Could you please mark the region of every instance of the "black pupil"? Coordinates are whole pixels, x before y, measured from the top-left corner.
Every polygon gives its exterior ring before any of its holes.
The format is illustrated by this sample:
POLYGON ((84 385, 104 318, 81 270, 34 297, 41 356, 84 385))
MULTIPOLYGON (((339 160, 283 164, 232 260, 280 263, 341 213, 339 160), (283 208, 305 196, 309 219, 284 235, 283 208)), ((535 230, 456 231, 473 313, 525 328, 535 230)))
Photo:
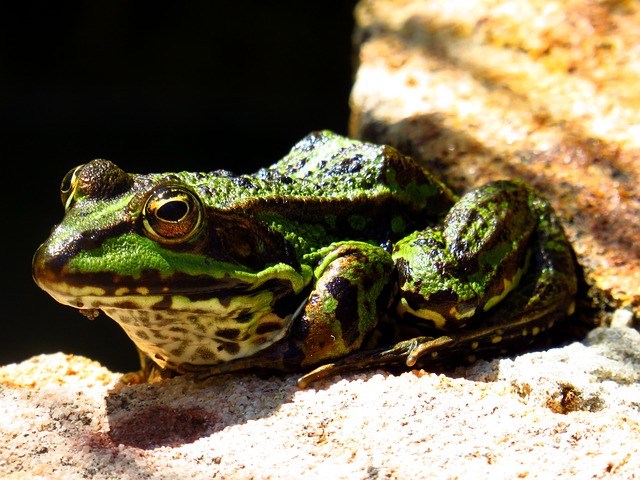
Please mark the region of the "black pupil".
POLYGON ((182 219, 186 215, 188 211, 188 207, 186 203, 182 201, 169 201, 162 205, 157 211, 157 217, 165 221, 176 222, 182 219))

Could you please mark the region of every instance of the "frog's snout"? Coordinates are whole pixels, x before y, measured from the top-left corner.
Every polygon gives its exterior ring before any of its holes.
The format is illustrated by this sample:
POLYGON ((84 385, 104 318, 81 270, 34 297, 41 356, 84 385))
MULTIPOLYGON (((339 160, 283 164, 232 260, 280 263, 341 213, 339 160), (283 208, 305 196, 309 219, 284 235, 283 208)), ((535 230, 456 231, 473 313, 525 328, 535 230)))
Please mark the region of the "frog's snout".
POLYGON ((50 262, 47 254, 46 253, 46 244, 44 243, 39 246, 34 255, 32 261, 32 276, 36 284, 42 289, 46 291, 50 291, 47 287, 48 283, 50 283, 51 275, 50 262))
POLYGON ((60 255, 56 255, 51 250, 50 243, 46 242, 38 247, 32 260, 32 277, 37 285, 58 300, 56 293, 60 290, 61 278, 61 273, 67 262, 66 258, 60 255))

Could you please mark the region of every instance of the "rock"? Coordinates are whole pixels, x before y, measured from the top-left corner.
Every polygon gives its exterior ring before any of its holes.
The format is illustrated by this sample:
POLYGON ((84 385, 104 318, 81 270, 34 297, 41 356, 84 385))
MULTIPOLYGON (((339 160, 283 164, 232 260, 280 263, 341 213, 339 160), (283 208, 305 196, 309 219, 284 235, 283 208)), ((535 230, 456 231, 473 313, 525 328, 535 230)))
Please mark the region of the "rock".
POLYGON ((327 379, 306 390, 297 389, 294 377, 222 376, 201 385, 184 376, 152 384, 128 386, 116 383, 120 376, 85 358, 61 354, 37 356, 22 363, 0 367, 0 477, 5 478, 134 478, 499 478, 633 478, 640 469, 640 341, 638 332, 629 328, 595 329, 584 342, 517 357, 478 363, 446 375, 416 371, 395 375, 376 370, 327 379))
POLYGON ((547 0, 505 1, 363 0, 356 7, 356 40, 359 62, 352 98, 351 136, 392 145, 419 160, 459 193, 496 178, 522 178, 533 184, 549 197, 562 218, 590 287, 590 297, 602 311, 623 307, 640 319, 640 93, 637 70, 640 60, 639 4, 632 2, 551 1, 547 0))

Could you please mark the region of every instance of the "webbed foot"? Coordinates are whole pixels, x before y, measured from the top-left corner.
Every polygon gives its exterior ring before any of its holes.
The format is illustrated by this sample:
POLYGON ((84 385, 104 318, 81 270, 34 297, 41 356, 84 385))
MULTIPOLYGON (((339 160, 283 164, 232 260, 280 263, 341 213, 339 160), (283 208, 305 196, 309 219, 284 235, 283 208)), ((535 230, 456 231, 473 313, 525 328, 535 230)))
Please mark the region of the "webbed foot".
POLYGON ((457 341, 453 338, 448 336, 434 337, 418 337, 408 340, 399 342, 392 346, 378 349, 358 352, 332 363, 325 364, 305 374, 298 379, 297 383, 300 388, 305 388, 312 383, 321 379, 347 371, 361 370, 378 366, 398 364, 403 364, 409 367, 414 366, 419 359, 430 354, 434 359, 438 357, 439 351, 444 348, 451 347, 457 341))

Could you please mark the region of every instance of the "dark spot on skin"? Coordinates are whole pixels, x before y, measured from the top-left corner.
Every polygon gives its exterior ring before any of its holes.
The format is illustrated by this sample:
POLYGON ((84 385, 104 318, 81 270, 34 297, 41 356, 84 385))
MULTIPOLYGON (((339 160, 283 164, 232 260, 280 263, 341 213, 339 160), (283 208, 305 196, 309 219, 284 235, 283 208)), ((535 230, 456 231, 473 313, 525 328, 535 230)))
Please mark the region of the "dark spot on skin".
POLYGON ((191 325, 193 327, 200 332, 204 334, 206 333, 206 328, 200 323, 199 318, 198 316, 194 315, 188 315, 187 320, 191 325))
POLYGON ((222 306, 225 308, 227 308, 230 306, 231 302, 234 297, 231 295, 225 295, 217 294, 219 295, 211 296, 211 298, 217 298, 222 306))
POLYGON ((298 308, 308 297, 311 286, 310 286, 298 295, 291 293, 274 302, 272 308, 272 312, 281 318, 285 318, 295 312, 298 308))
POLYGON ((260 346, 268 343, 272 343, 272 339, 270 337, 264 336, 253 336, 250 343, 254 346, 260 346))
POLYGON ((217 350, 221 352, 224 351, 232 355, 233 355, 237 354, 240 350, 240 346, 236 343, 229 342, 225 342, 220 344, 217 348, 217 350))
POLYGON ((458 295, 452 290, 441 290, 431 294, 428 299, 417 293, 407 291, 403 293, 403 297, 407 300, 408 305, 414 310, 429 309, 446 312, 458 304, 458 295))
POLYGON ((172 304, 172 297, 168 295, 165 295, 162 300, 156 303, 151 307, 152 309, 163 310, 167 310, 171 308, 172 304))
POLYGON ((153 316, 154 321, 157 323, 164 322, 165 326, 167 322, 167 318, 171 316, 171 311, 167 312, 162 311, 164 312, 156 312, 153 316))
POLYGON ((170 350, 169 354, 170 353, 174 356, 176 356, 181 357, 184 353, 184 346, 180 346, 171 350, 170 350))
POLYGON ((393 285, 393 282, 389 282, 384 288, 376 300, 376 312, 384 312, 388 310, 390 306, 392 298, 391 297, 391 285, 393 285))
POLYGON ((398 286, 401 287, 405 284, 407 280, 411 275, 411 268, 408 262, 403 258, 398 258, 395 263, 396 265, 396 270, 398 278, 398 286))
POLYGON ((239 312, 234 318, 234 320, 238 323, 246 323, 250 322, 253 318, 254 315, 252 311, 248 309, 244 309, 239 312))
POLYGON ((120 301, 122 302, 118 302, 114 303, 114 307, 116 308, 132 310, 137 310, 139 309, 139 305, 134 302, 130 301, 120 301))
POLYGON ((137 330, 136 333, 137 337, 144 340, 148 340, 149 337, 148 336, 145 330, 137 330))
POLYGON ((279 322, 266 322, 257 326, 256 330, 256 334, 258 335, 262 335, 268 333, 280 330, 282 328, 282 324, 279 322))
POLYGON ((358 307, 358 290, 356 286, 351 284, 349 280, 343 277, 334 277, 327 285, 327 289, 337 302, 335 314, 336 318, 341 324, 342 334, 344 341, 348 346, 354 343, 359 337, 358 320, 359 322, 358 307))
POLYGON ((240 330, 235 328, 227 328, 225 329, 220 329, 215 332, 216 336, 230 340, 236 339, 240 333, 240 330))
POLYGON ((246 177, 233 177, 232 180, 239 186, 246 189, 250 189, 254 188, 254 186, 250 179, 246 177))
POLYGON ((132 321, 127 323, 131 323, 135 325, 143 325, 147 327, 149 327, 151 322, 150 321, 150 317, 149 312, 142 310, 136 310, 134 315, 132 317, 132 321))
POLYGON ((152 329, 152 335, 153 333, 154 340, 165 340, 169 338, 163 333, 163 329, 152 329))
POLYGON ((214 353, 209 349, 201 346, 196 349, 194 357, 196 358, 200 358, 206 360, 215 359, 216 357, 214 353))
POLYGON ((177 333, 187 333, 188 331, 187 329, 182 327, 178 327, 174 326, 169 328, 169 331, 177 333))

